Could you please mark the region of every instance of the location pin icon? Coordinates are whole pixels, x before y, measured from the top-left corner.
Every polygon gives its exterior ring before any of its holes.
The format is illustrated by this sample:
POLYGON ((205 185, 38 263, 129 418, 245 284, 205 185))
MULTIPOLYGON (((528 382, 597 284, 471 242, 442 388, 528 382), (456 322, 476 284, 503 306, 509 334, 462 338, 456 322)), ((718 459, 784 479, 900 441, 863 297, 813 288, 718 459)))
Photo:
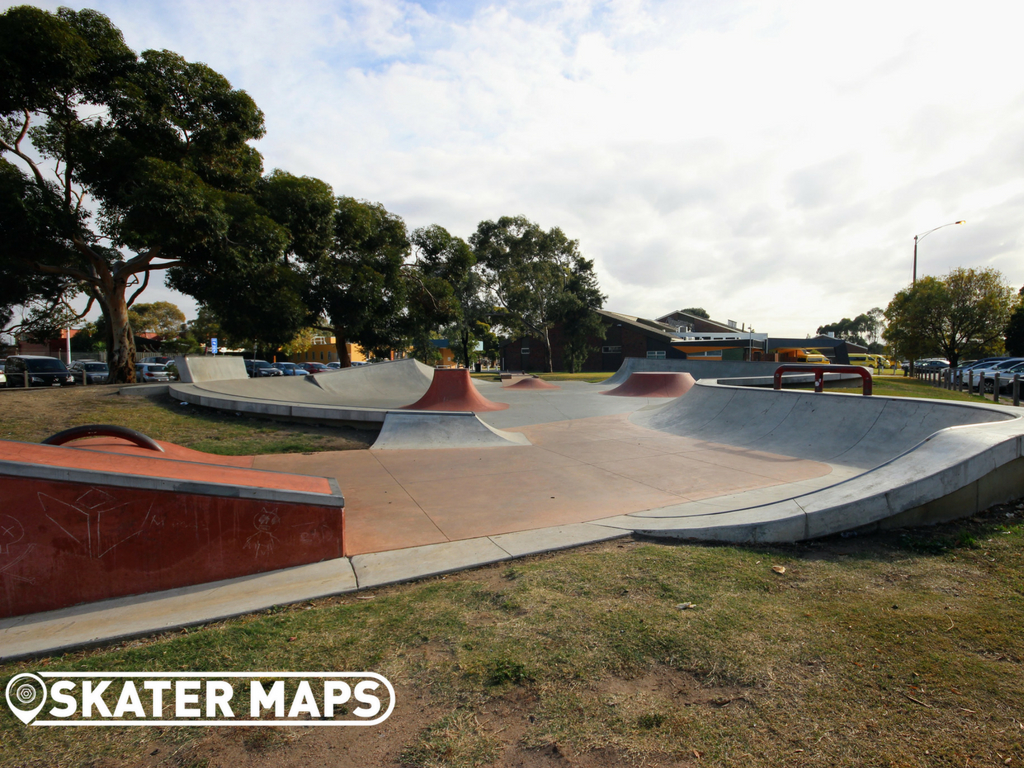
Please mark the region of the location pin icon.
POLYGON ((5 694, 8 705, 11 710, 23 723, 27 724, 34 719, 46 703, 47 695, 47 689, 43 680, 35 674, 29 673, 22 673, 12 678, 8 683, 5 694), (27 708, 39 701, 33 709, 27 708))

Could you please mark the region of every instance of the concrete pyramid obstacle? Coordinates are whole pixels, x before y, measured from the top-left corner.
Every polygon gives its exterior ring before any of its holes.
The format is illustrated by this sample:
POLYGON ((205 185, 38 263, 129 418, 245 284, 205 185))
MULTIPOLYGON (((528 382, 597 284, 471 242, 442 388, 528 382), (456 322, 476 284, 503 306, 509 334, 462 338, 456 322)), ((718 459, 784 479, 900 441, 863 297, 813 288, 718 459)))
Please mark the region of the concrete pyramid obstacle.
POLYGON ((402 407, 407 410, 462 411, 482 412, 504 410, 509 408, 508 404, 490 401, 481 395, 474 385, 467 369, 435 369, 430 388, 417 402, 402 407))
POLYGON ((503 389, 528 390, 550 390, 561 389, 561 387, 536 377, 530 377, 521 379, 515 383, 504 386, 503 389))
POLYGON ((679 372, 633 372, 627 380, 615 388, 601 393, 607 395, 630 397, 651 397, 674 398, 687 393, 695 385, 695 380, 689 373, 679 372))

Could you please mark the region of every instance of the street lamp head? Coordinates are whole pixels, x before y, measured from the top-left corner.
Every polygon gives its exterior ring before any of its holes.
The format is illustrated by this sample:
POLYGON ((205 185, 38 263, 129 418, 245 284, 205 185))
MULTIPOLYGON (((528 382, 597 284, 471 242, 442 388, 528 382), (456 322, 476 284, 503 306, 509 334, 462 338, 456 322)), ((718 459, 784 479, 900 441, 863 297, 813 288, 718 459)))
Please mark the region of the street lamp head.
POLYGON ((960 220, 953 223, 957 224, 964 224, 967 222, 964 220, 960 220))

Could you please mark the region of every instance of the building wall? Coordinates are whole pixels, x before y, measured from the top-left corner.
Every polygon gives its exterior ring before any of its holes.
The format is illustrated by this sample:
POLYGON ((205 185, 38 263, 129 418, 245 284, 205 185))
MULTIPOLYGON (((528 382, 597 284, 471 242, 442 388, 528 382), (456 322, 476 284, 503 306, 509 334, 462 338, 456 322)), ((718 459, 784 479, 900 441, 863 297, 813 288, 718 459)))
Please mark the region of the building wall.
MULTIPOLYGON (((295 354, 287 358, 290 362, 298 363, 313 362, 327 363, 337 361, 338 357, 335 337, 324 338, 319 336, 314 344, 304 352, 295 354)), ((346 344, 351 361, 365 361, 366 357, 361 348, 350 343, 346 344)))
MULTIPOLYGON (((668 341, 647 333, 634 326, 605 319, 606 336, 603 340, 593 335, 588 341, 591 347, 595 348, 583 365, 582 370, 587 372, 616 371, 625 357, 637 357, 646 358, 649 352, 663 352, 665 359, 685 359, 685 354, 671 347, 668 341)), ((505 370, 546 371, 546 346, 540 339, 520 338, 507 343, 501 350, 505 370), (529 349, 529 355, 523 356, 521 351, 524 347, 529 349)), ((548 331, 552 349, 552 362, 554 371, 568 370, 563 353, 564 336, 560 324, 548 331)))

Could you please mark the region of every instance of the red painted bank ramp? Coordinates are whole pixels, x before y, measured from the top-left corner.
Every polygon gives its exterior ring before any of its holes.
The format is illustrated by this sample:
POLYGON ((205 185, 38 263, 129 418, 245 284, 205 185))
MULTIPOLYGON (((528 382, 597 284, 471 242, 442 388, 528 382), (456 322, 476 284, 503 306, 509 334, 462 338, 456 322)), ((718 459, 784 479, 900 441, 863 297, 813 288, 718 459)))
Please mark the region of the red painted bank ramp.
POLYGON ((673 372, 633 372, 627 380, 615 388, 601 393, 607 395, 630 397, 651 397, 674 398, 685 394, 696 384, 694 379, 689 373, 673 372))
POLYGON ((407 410, 469 411, 476 412, 496 411, 508 409, 509 404, 493 402, 482 396, 473 384, 468 369, 436 369, 429 388, 421 399, 410 405, 402 407, 407 410))
POLYGON ((561 387, 536 377, 531 377, 522 379, 512 384, 503 386, 503 389, 528 390, 550 390, 561 389, 561 387))
POLYGON ((159 452, 108 437, 83 441, 81 447, 0 441, 0 608, 0 619, 80 604, 243 577, 344 556, 344 500, 335 479, 224 465, 220 459, 164 442, 159 452))

